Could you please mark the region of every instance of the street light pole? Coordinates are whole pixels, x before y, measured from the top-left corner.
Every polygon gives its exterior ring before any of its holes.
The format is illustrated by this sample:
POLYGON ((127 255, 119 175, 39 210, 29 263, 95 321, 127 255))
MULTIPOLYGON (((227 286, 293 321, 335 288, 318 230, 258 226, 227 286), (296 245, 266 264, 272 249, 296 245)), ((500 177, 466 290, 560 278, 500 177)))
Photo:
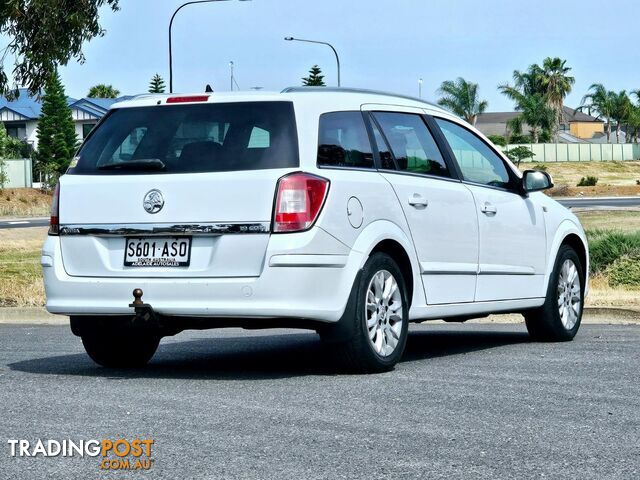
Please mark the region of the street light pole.
MULTIPOLYGON (((193 0, 185 3, 179 6, 174 12, 170 19, 168 36, 169 44, 169 89, 170 93, 173 93, 173 84, 172 45, 172 27, 174 19, 176 15, 180 10, 188 5, 205 3, 209 3, 225 1, 230 1, 228 0, 193 0)), ((249 0, 239 0, 242 1, 251 1, 249 0)))
POLYGON ((422 89, 423 79, 421 78, 418 79, 419 93, 419 97, 421 100, 422 96, 422 89))
POLYGON ((234 77, 234 62, 232 61, 229 62, 230 72, 230 91, 233 91, 234 77))
POLYGON ((338 54, 335 48, 331 44, 327 42, 296 38, 292 37, 285 37, 284 40, 289 41, 295 41, 311 43, 320 44, 328 46, 331 48, 335 56, 337 64, 337 82, 339 88, 341 86, 340 75, 340 62, 338 54))

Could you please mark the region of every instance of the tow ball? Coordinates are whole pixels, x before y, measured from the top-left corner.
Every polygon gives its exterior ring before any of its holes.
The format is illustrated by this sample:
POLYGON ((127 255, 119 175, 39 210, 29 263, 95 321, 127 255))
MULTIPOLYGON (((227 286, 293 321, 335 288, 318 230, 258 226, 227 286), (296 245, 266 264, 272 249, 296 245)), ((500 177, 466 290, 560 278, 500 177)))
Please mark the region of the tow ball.
POLYGON ((148 325, 153 322, 156 323, 156 315, 151 305, 143 302, 142 297, 144 292, 139 287, 133 290, 134 301, 128 307, 134 308, 135 314, 133 320, 133 324, 148 325))

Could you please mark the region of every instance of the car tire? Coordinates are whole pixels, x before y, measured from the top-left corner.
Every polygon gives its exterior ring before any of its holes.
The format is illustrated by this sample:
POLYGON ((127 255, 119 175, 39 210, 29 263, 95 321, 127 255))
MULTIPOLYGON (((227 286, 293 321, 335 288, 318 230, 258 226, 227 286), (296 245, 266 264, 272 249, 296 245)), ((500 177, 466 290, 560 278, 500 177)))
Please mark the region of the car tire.
POLYGON ((104 367, 111 368, 138 368, 147 364, 157 350, 161 337, 155 333, 147 330, 135 331, 129 331, 132 329, 123 329, 119 331, 101 331, 86 332, 81 336, 82 342, 87 353, 94 362, 104 367))
POLYGON ((584 304, 584 294, 585 276, 583 266, 575 250, 567 245, 562 245, 558 252, 553 271, 550 277, 545 302, 541 307, 524 313, 526 327, 532 339, 538 341, 569 341, 574 338, 580 326, 584 304))
POLYGON ((395 261, 389 255, 379 252, 373 254, 365 264, 357 280, 346 310, 352 318, 343 319, 352 323, 351 333, 347 340, 333 344, 334 350, 338 355, 343 365, 350 371, 361 373, 372 373, 392 370, 401 358, 405 348, 408 334, 408 316, 409 306, 406 286, 401 272, 395 261))

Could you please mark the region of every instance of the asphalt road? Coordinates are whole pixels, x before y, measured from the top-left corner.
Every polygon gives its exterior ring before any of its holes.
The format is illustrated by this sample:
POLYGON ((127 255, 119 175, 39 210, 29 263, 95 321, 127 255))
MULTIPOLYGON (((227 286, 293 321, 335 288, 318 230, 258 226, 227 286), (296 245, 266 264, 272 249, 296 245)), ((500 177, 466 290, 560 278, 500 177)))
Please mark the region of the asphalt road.
POLYGON ((612 207, 635 207, 640 206, 640 196, 638 197, 590 197, 570 198, 556 199, 562 204, 567 207, 593 208, 612 207))
MULTIPOLYGON (((562 204, 569 208, 574 207, 586 208, 621 207, 636 207, 640 206, 640 197, 592 197, 590 198, 567 198, 557 200, 562 204)), ((26 218, 24 219, 0 220, 0 229, 39 227, 48 226, 49 218, 26 218)))
POLYGON ((49 226, 49 218, 27 218, 25 219, 0 220, 0 229, 21 228, 38 227, 49 226))
MULTIPOLYGON (((101 474, 98 458, 10 458, 6 439, 82 439, 153 438, 153 466, 144 478, 294 478, 298 479, 333 478, 576 478, 639 479, 640 473, 640 326, 585 325, 574 342, 558 344, 530 343, 523 325, 427 325, 413 326, 404 360, 393 372, 367 376, 345 375, 328 359, 315 334, 292 331, 245 332, 240 329, 185 333, 164 340, 147 370, 111 371, 97 367, 84 355, 80 343, 65 327, 0 325, 0 431, 4 438, 0 454, 0 478, 93 478, 101 474)), ((127 472, 110 472, 128 478, 127 472)))

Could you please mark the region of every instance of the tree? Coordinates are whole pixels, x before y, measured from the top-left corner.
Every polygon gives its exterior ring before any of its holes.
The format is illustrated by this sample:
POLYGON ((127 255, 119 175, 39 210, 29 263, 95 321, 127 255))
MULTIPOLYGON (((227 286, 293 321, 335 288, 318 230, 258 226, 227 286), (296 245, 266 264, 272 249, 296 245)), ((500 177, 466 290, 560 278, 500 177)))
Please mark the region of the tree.
POLYGON ((478 88, 478 84, 466 81, 464 78, 460 77, 453 81, 446 81, 442 83, 438 92, 442 96, 438 101, 439 106, 443 106, 473 125, 476 125, 477 116, 485 111, 488 105, 487 101, 479 100, 478 88))
MULTIPOLYGON (((547 136, 546 132, 551 130, 556 137, 560 124, 564 121, 563 108, 564 100, 575 82, 575 78, 568 75, 571 68, 566 66, 566 61, 559 58, 546 57, 543 61, 542 67, 534 63, 524 72, 516 70, 513 73, 513 85, 503 84, 499 86, 501 92, 516 102, 516 107, 524 98, 531 97, 527 101, 529 108, 534 105, 539 109, 540 99, 549 111, 553 111, 553 119, 548 126, 537 125, 531 126, 539 130, 539 136, 547 136)), ((546 124, 547 114, 539 116, 546 124)))
POLYGON ((606 122, 606 132, 607 142, 610 142, 611 130, 611 123, 614 107, 614 103, 613 92, 609 91, 601 84, 592 84, 589 88, 589 92, 583 98, 580 105, 577 110, 583 111, 582 110, 587 109, 590 115, 592 111, 597 114, 597 118, 603 118, 606 122))
POLYGON ((91 87, 86 97, 93 98, 116 98, 120 95, 120 91, 116 89, 111 85, 102 84, 98 84, 92 87, 91 87))
MULTIPOLYGON (((15 58, 12 74, 16 84, 27 86, 31 95, 37 95, 54 74, 58 65, 65 65, 72 59, 83 62, 82 46, 84 42, 103 35, 104 31, 99 23, 99 7, 108 6, 114 11, 118 10, 118 0, 89 0, 60 2, 60 0, 6 0, 0 3, 0 33, 9 40, 5 52, 6 58, 15 58)), ((9 93, 9 76, 0 63, 0 95, 9 93)))
POLYGON ((5 125, 0 121, 0 159, 13 159, 24 158, 28 147, 22 140, 9 136, 6 131, 5 125))
POLYGON ((526 159, 532 159, 535 155, 529 148, 522 146, 517 147, 513 148, 504 152, 507 157, 519 167, 521 162, 526 159))
POLYGON ((623 90, 618 93, 613 92, 609 92, 610 97, 611 95, 612 109, 611 116, 612 120, 616 122, 616 143, 620 143, 620 136, 622 127, 622 123, 626 120, 631 110, 632 104, 625 90, 623 90))
POLYGON ((572 68, 566 66, 566 61, 559 58, 552 58, 548 57, 543 60, 543 66, 538 73, 540 76, 540 83, 543 89, 543 93, 546 98, 547 105, 554 110, 556 116, 554 128, 554 133, 557 134, 560 124, 564 122, 564 115, 563 110, 565 97, 570 93, 575 82, 575 78, 568 74, 572 68))
POLYGON ((490 141, 496 145, 502 146, 506 146, 507 144, 507 140, 504 136, 500 135, 493 134, 491 135, 487 135, 487 137, 490 141))
POLYGON ((640 130, 640 106, 638 105, 631 104, 630 109, 625 120, 627 125, 627 142, 632 143, 637 143, 640 130))
POLYGON ((548 106, 545 97, 539 93, 525 95, 519 91, 512 87, 502 85, 501 90, 516 103, 516 110, 522 113, 509 121, 508 125, 516 134, 520 134, 524 123, 526 123, 529 127, 533 143, 538 143, 542 133, 547 132, 553 127, 556 116, 555 111, 548 106))
POLYGON ((149 93, 164 93, 165 91, 165 83, 163 79, 160 75, 156 73, 152 78, 149 85, 149 93))
POLYGON ((7 164, 3 161, 8 158, 18 158, 16 155, 16 148, 20 149, 21 142, 17 139, 8 136, 4 124, 0 122, 0 191, 5 187, 9 179, 5 169, 7 164))
POLYGON ((637 143, 640 132, 640 90, 636 90, 631 92, 631 94, 636 96, 638 103, 636 104, 631 103, 630 109, 627 115, 626 121, 627 125, 627 131, 629 136, 628 141, 631 143, 637 143))
POLYGON ((57 72, 46 84, 42 102, 42 112, 39 120, 37 133, 38 143, 38 150, 35 158, 43 172, 52 176, 52 182, 67 169, 76 149, 77 139, 71 110, 67 102, 67 98, 59 76, 57 72))
POLYGON ((324 75, 320 74, 323 73, 318 65, 314 65, 309 72, 309 77, 302 77, 303 86, 326 86, 324 80, 324 75))

